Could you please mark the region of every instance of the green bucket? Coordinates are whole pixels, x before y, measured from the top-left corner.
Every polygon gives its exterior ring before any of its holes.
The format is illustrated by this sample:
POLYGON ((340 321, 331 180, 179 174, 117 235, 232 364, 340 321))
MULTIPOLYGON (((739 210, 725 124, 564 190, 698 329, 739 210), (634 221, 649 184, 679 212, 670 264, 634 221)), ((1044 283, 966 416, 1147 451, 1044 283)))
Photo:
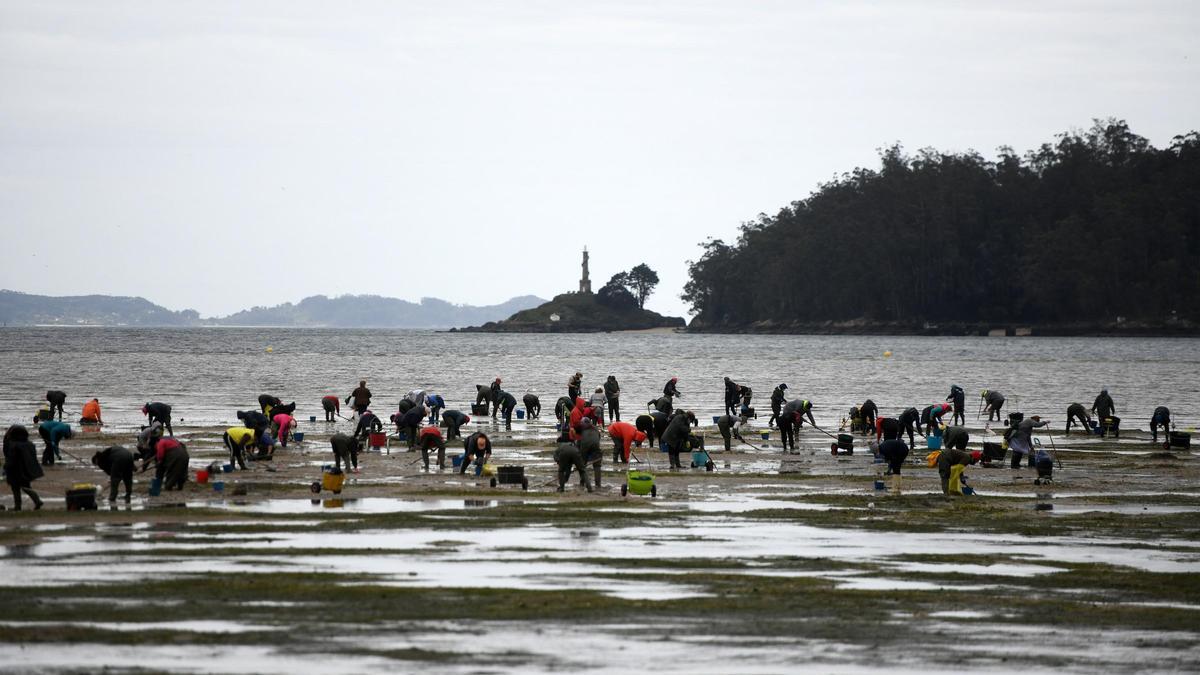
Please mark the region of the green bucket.
POLYGON ((628 490, 637 495, 647 495, 651 493, 654 485, 654 478, 652 474, 646 472, 636 471, 628 471, 627 476, 628 490))

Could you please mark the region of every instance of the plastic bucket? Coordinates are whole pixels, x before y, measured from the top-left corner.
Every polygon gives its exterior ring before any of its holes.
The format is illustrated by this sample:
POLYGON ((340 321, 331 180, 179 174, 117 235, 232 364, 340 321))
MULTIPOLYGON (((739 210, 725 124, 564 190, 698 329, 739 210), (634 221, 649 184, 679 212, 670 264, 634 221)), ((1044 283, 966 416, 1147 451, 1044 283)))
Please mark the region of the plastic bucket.
POLYGON ((224 492, 225 483, 222 481, 216 481, 212 483, 213 490, 217 492, 224 492))
POLYGON ((309 415, 309 421, 313 423, 314 423, 318 420, 317 419, 315 415, 311 415, 310 417, 309 415))
POLYGON ((369 443, 370 447, 377 448, 384 447, 387 442, 387 435, 384 433, 371 433, 369 436, 369 443))
POLYGON ((761 435, 761 439, 764 440, 769 440, 770 436, 770 432, 762 432, 761 435))
POLYGON ((304 438, 304 432, 293 432, 293 440, 296 442, 302 442, 304 438))
POLYGON ((699 451, 692 451, 692 466, 705 466, 709 460, 707 453, 699 451))
POLYGON ((225 473, 229 473, 233 471, 233 466, 231 463, 227 463, 222 465, 222 471, 225 473))
POLYGON ((451 458, 453 468, 454 467, 460 467, 464 458, 464 455, 456 455, 451 458))
POLYGON ((650 494, 654 485, 654 478, 652 474, 639 471, 629 471, 627 474, 627 482, 629 491, 637 495, 646 495, 650 494))
POLYGON ((928 436, 927 439, 927 448, 931 450, 940 450, 942 446, 942 438, 938 436, 928 436))
POLYGON ((720 416, 713 416, 712 419, 713 419, 713 423, 716 424, 719 422, 720 416))
POLYGON ((202 484, 207 484, 209 477, 209 473, 206 469, 201 469, 196 471, 196 479, 197 483, 202 484))
POLYGON ((518 409, 514 412, 516 413, 516 417, 519 421, 525 418, 525 410, 521 409, 518 409))

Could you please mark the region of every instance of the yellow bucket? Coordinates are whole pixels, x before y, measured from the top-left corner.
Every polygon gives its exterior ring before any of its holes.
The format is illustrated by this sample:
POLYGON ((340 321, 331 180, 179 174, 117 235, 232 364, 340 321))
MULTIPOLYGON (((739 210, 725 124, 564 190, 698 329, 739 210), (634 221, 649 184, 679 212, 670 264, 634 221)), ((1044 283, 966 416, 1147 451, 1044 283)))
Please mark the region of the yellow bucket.
POLYGON ((322 477, 322 488, 333 493, 340 493, 344 484, 345 476, 344 472, 324 471, 322 477))

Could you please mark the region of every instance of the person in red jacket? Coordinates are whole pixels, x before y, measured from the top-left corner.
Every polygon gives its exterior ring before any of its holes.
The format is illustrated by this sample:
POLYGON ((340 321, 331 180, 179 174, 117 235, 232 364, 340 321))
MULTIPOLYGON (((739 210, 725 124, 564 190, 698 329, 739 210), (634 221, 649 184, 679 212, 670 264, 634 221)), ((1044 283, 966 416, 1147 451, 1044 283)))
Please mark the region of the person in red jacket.
POLYGON ((337 396, 330 395, 322 397, 321 401, 325 414, 325 422, 333 422, 335 414, 340 415, 340 400, 337 396))
POLYGON ((639 447, 647 439, 647 435, 636 428, 633 424, 626 422, 614 422, 608 426, 607 430, 613 442, 613 462, 629 462, 631 447, 635 442, 639 447))
POLYGON ((571 411, 569 419, 569 425, 572 440, 578 440, 582 431, 581 422, 584 417, 590 417, 595 423, 598 426, 602 425, 601 413, 589 405, 587 401, 581 397, 576 398, 575 406, 571 411))
POLYGON ((421 453, 425 471, 429 471, 429 451, 435 447, 438 451, 438 469, 442 471, 445 467, 445 442, 438 426, 434 425, 429 425, 421 429, 418 433, 418 442, 421 453))

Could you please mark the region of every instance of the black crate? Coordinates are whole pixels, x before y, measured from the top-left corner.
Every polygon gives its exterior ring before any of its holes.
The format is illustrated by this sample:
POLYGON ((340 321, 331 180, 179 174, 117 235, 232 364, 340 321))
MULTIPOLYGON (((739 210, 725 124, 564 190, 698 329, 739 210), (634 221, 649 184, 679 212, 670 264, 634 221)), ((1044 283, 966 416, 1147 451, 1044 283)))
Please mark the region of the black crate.
POLYGON ((87 488, 75 488, 67 490, 66 495, 66 506, 68 511, 97 510, 97 490, 94 486, 87 488))
POLYGON ((1190 433, 1173 431, 1169 433, 1169 444, 1171 448, 1190 449, 1190 433))
POLYGON ((471 408, 471 414, 476 417, 487 416, 489 413, 489 405, 485 403, 483 404, 473 404, 471 408))
POLYGON ((982 451, 983 457, 990 461, 1002 461, 1005 459, 1007 452, 1000 443, 985 442, 982 446, 982 451))

